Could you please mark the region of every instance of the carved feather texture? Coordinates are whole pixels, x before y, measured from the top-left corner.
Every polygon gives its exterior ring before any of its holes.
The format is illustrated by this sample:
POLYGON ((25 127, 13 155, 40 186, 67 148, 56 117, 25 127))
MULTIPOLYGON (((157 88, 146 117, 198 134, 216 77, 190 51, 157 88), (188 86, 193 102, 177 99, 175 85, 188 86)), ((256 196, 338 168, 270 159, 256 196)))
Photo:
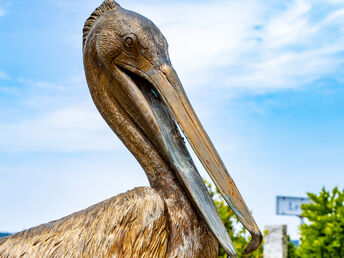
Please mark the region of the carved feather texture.
POLYGON ((93 25, 98 19, 100 16, 118 7, 120 5, 113 0, 104 0, 104 2, 97 8, 95 10, 86 21, 83 30, 83 46, 85 42, 88 34, 93 25))
POLYGON ((0 258, 29 257, 166 257, 168 238, 168 221, 164 202, 159 195, 154 189, 147 187, 140 187, 114 197, 81 211, 59 220, 50 222, 28 230, 0 239, 0 258))

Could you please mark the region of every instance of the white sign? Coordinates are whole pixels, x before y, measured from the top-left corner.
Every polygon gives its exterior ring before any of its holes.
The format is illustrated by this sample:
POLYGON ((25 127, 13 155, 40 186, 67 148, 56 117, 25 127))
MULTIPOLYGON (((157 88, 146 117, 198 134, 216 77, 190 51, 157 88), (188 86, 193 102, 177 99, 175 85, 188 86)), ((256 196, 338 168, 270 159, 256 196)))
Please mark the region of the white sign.
POLYGON ((290 215, 301 216, 302 210, 300 206, 302 205, 300 204, 305 204, 310 203, 310 199, 308 198, 298 197, 278 196, 277 195, 276 204, 276 214, 279 215, 290 215))

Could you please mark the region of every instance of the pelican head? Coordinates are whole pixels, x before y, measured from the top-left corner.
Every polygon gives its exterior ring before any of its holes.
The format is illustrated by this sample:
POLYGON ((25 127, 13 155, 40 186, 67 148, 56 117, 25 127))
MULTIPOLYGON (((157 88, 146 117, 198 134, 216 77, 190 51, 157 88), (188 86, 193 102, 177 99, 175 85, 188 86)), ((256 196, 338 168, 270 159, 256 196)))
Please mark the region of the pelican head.
POLYGON ((168 52, 168 43, 158 28, 148 19, 134 12, 126 10, 111 0, 106 0, 87 21, 85 25, 83 47, 86 76, 93 99, 100 112, 115 132, 117 129, 110 120, 115 118, 109 118, 112 102, 116 102, 137 127, 151 145, 158 150, 161 156, 171 167, 201 216, 205 221, 218 241, 230 256, 235 257, 235 250, 231 240, 220 218, 208 192, 191 158, 179 133, 178 126, 186 137, 195 153, 229 205, 240 221, 252 235, 252 239, 243 253, 248 254, 258 248, 262 240, 262 235, 230 175, 195 113, 188 99, 181 83, 171 64, 168 52))

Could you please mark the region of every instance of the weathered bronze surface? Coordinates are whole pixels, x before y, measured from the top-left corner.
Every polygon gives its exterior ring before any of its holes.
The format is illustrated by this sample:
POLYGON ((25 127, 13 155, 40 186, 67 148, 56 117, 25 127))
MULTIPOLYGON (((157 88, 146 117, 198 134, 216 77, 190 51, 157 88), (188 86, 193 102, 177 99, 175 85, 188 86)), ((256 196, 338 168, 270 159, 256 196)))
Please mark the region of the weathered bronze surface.
POLYGON ((0 257, 138 257, 216 257, 218 241, 232 258, 236 256, 234 247, 185 145, 177 125, 178 124, 198 157, 230 206, 243 224, 252 233, 252 239, 245 251, 246 255, 258 248, 262 240, 261 234, 238 190, 197 117, 172 66, 168 56, 167 43, 160 31, 151 21, 140 15, 122 8, 112 0, 105 0, 102 5, 95 10, 85 24, 83 38, 84 67, 87 80, 93 100, 102 116, 143 167, 152 188, 137 188, 57 221, 51 222, 17 234, 0 239, 0 257))

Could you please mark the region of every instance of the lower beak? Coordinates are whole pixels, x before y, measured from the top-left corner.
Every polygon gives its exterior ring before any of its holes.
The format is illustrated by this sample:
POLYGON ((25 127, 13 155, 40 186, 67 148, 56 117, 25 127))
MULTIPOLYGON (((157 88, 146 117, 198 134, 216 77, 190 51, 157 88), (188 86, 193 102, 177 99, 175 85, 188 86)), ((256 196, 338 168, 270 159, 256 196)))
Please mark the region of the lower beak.
MULTIPOLYGON (((164 64, 158 69, 150 70, 145 73, 150 79, 164 100, 197 156, 212 179, 221 193, 223 197, 236 215, 239 220, 252 236, 252 239, 246 248, 243 254, 249 254, 258 248, 262 241, 262 236, 260 231, 234 182, 204 129, 193 109, 174 69, 169 65, 164 64)), ((206 221, 215 236, 230 256, 235 257, 235 250, 226 230, 219 216, 208 192, 199 174, 192 173, 188 170, 177 168, 179 176, 198 208, 201 214, 206 221)), ((178 160, 174 160, 175 164, 178 164, 178 160)))

